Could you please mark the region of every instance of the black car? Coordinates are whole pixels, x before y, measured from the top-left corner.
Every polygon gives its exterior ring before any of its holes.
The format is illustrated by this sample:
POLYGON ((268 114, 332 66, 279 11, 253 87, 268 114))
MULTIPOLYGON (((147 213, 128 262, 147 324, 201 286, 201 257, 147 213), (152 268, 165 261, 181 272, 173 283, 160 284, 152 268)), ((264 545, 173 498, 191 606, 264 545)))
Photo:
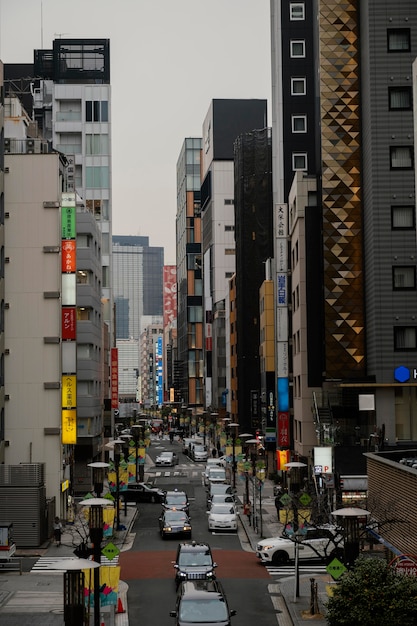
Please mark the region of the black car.
POLYGON ((120 492, 120 494, 126 502, 142 502, 163 503, 165 496, 165 491, 155 487, 150 483, 129 483, 126 490, 120 492))
POLYGON ((163 502, 163 508, 166 509, 178 510, 185 511, 188 515, 189 511, 189 503, 188 498, 186 492, 175 489, 175 490, 166 492, 163 502))
POLYGON ((164 539, 173 536, 184 536, 191 538, 192 529, 190 519, 184 511, 166 510, 161 515, 159 518, 159 526, 161 537, 164 539))
POLYGON ((178 545, 176 559, 173 563, 176 571, 175 576, 175 580, 177 588, 182 581, 189 580, 211 580, 215 578, 215 569, 217 565, 213 560, 211 550, 209 545, 205 543, 198 543, 194 541, 190 543, 181 543, 178 545))
POLYGON ((188 626, 194 624, 205 624, 205 626, 230 626, 232 616, 236 615, 236 611, 229 609, 226 597, 222 586, 220 582, 216 580, 194 580, 183 582, 180 587, 177 596, 176 609, 170 612, 171 616, 176 618, 176 626, 188 626))

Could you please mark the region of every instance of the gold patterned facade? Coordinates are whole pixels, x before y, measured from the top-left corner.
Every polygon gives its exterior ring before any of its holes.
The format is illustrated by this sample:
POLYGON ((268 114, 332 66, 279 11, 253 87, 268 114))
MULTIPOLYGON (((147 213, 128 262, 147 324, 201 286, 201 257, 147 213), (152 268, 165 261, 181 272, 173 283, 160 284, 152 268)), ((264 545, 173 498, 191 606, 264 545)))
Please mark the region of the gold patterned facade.
POLYGON ((348 2, 324 0, 320 2, 319 29, 321 131, 323 235, 325 305, 325 322, 326 378, 361 377, 365 372, 365 344, 362 251, 361 161, 359 52, 358 41, 359 0, 348 2))

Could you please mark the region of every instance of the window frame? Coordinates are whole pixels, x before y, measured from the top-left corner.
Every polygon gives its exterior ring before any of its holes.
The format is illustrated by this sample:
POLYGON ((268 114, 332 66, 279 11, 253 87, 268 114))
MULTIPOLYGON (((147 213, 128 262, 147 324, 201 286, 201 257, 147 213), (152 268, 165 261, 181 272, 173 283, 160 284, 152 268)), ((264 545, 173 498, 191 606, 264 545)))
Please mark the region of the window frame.
POLYGON ((293 152, 292 155, 292 171, 296 172, 297 171, 307 171, 308 167, 308 163, 307 152, 293 152), (295 159, 299 157, 303 157, 305 166, 303 167, 296 167, 295 164, 295 159))
POLYGON ((304 21, 305 19, 305 3, 303 2, 290 2, 289 7, 289 17, 290 21, 304 21), (301 17, 296 17, 295 14, 294 9, 296 10, 298 7, 301 11, 302 15, 301 17))
POLYGON ((391 230, 396 231, 415 230, 416 226, 415 205, 391 205, 391 230), (394 214, 396 210, 403 210, 408 209, 411 215, 412 219, 412 224, 409 226, 394 226, 394 214))
POLYGON ((399 145, 397 146, 390 146, 390 170, 399 171, 409 171, 414 169, 414 145, 399 145), (393 156, 395 149, 407 149, 409 152, 411 164, 410 166, 393 166, 393 156))
POLYGON ((393 291, 416 291, 416 265, 399 265, 392 267, 392 285, 393 291), (396 278, 399 278, 400 273, 399 270, 402 270, 405 274, 404 270, 411 270, 413 275, 413 284, 410 286, 396 286, 396 278))
POLYGON ((413 110, 413 91, 411 86, 392 86, 388 88, 388 103, 389 111, 398 111, 413 110), (409 106, 404 107, 402 106, 392 106, 392 96, 394 93, 398 93, 401 91, 409 94, 409 106))
POLYGON ((411 28, 387 28, 387 52, 391 54, 394 53, 407 53, 411 52, 411 28), (390 36, 396 34, 400 33, 407 34, 407 41, 408 45, 407 48, 390 48, 390 36))
POLYGON ((307 115, 292 115, 291 118, 291 123, 292 133, 295 134, 303 134, 307 133, 307 115), (296 130, 295 127, 295 123, 294 125, 295 120, 301 120, 301 118, 304 122, 304 130, 296 130))
POLYGON ((291 88, 290 92, 292 96, 297 96, 297 97, 306 95, 307 87, 306 77, 291 77, 291 88), (304 87, 304 88, 303 92, 295 92, 294 89, 294 85, 297 83, 302 83, 304 87))
POLYGON ((306 54, 306 44, 305 39, 291 39, 290 42, 290 58, 295 58, 293 59, 301 58, 305 58, 306 54), (295 44, 301 44, 302 46, 302 54, 295 54, 293 48, 294 43, 295 44))
POLYGON ((399 352, 406 352, 415 351, 417 348, 417 326, 394 326, 393 330, 394 332, 394 351, 399 352), (414 346, 400 347, 398 345, 398 338, 397 333, 399 334, 400 331, 405 331, 408 330, 414 330, 414 346))

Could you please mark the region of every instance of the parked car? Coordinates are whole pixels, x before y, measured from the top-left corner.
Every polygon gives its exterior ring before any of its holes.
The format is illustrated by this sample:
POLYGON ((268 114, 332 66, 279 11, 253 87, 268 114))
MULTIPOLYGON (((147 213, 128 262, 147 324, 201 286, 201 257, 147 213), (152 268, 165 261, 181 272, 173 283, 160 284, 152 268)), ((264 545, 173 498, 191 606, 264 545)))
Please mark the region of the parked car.
POLYGON ((190 543, 179 543, 177 550, 176 559, 173 563, 175 570, 175 582, 177 587, 181 582, 189 579, 198 580, 211 580, 215 578, 215 569, 217 566, 213 559, 210 547, 207 543, 198 543, 194 541, 190 543))
POLYGON ((192 528, 190 518, 184 511, 172 510, 164 510, 159 519, 159 528, 161 536, 163 539, 174 536, 182 535, 191 538, 192 528))
POLYGON ((209 486, 207 493, 207 509, 211 507, 212 496, 217 494, 221 495, 222 494, 234 495, 232 486, 228 484, 224 483, 214 483, 209 486))
POLYGON ((227 481, 227 477, 225 468, 218 466, 216 467, 210 467, 208 471, 208 474, 207 479, 209 484, 216 483, 226 483, 227 481))
POLYGON ((235 504, 225 503, 213 504, 208 512, 208 531, 214 531, 219 530, 236 532, 238 524, 238 513, 235 504))
POLYGON ((155 465, 160 466, 175 466, 178 462, 178 458, 175 452, 162 452, 156 457, 155 464, 155 465))
POLYGON ((203 462, 207 461, 208 457, 207 447, 205 445, 195 444, 193 445, 192 446, 191 457, 194 461, 199 462, 203 462))
POLYGON ((175 490, 166 492, 164 499, 162 504, 164 509, 168 509, 185 511, 188 515, 189 511, 189 501, 186 492, 175 490))
POLYGON ((204 441, 202 438, 196 437, 187 437, 183 439, 182 453, 191 457, 192 449, 193 445, 204 445, 204 441))
POLYGON ((155 487, 150 483, 128 483, 127 489, 120 492, 121 497, 128 502, 150 502, 155 503, 157 502, 162 503, 165 496, 165 491, 155 487))
MULTIPOLYGON (((329 525, 317 527, 310 526, 304 529, 301 542, 299 544, 299 559, 305 560, 310 559, 325 559, 329 557, 340 556, 343 546, 343 540, 340 531, 337 527, 329 525)), ((256 555, 262 562, 267 564, 282 565, 295 558, 296 545, 295 540, 285 536, 269 538, 259 541, 256 548, 256 555)))
POLYGON ((231 623, 230 618, 236 614, 236 611, 229 608, 223 588, 220 582, 216 580, 207 581, 199 580, 194 580, 182 583, 177 595, 176 609, 170 612, 171 616, 176 618, 175 622, 176 626, 188 626, 194 624, 205 624, 205 626, 230 626, 231 623))

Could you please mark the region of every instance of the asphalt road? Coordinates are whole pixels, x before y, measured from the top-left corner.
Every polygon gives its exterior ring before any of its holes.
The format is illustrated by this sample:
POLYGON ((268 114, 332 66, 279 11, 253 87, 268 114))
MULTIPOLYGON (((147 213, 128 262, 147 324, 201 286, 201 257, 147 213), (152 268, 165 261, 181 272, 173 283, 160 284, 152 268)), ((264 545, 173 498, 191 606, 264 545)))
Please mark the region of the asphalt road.
MULTIPOLYGON (((205 463, 196 464, 181 454, 179 444, 164 441, 153 444, 150 451, 152 455, 164 449, 179 450, 180 464, 166 476, 164 470, 155 467, 154 481, 157 486, 168 489, 178 488, 186 491, 190 500, 190 513, 193 530, 192 539, 209 543, 218 566, 216 572, 226 592, 230 608, 236 609, 237 615, 231 621, 237 626, 252 626, 262 618, 262 626, 276 626, 277 620, 270 593, 270 585, 274 584, 268 572, 258 561, 253 552, 244 551, 238 534, 210 533, 207 528, 206 493, 201 474, 205 463)), ((159 504, 142 504, 133 531, 136 535, 132 549, 121 554, 122 578, 129 584, 128 601, 130 626, 140 626, 153 624, 174 626, 174 621, 168 612, 175 608, 175 591, 173 562, 179 539, 162 540, 158 531, 158 517, 161 509, 159 504)))

